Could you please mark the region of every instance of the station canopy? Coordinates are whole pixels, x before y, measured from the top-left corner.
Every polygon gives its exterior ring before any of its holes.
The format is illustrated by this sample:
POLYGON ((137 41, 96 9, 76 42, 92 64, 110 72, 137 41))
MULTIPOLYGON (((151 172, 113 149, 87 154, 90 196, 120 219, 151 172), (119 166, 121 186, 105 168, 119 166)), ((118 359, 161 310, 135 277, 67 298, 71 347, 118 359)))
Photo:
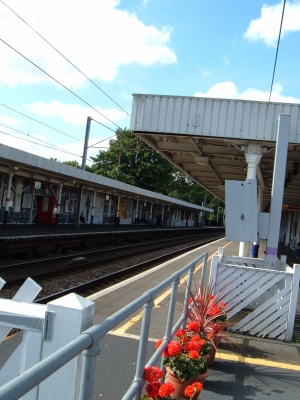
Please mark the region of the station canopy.
POLYGON ((225 202, 225 180, 231 180, 244 181, 247 177, 247 165, 245 153, 257 148, 261 153, 261 158, 257 170, 258 188, 264 189, 263 211, 268 211, 271 199, 272 180, 276 146, 278 114, 291 114, 291 126, 289 139, 283 204, 286 209, 297 209, 300 205, 300 104, 279 103, 254 101, 159 95, 134 94, 133 99, 130 130, 139 137, 185 174, 221 200, 225 202))

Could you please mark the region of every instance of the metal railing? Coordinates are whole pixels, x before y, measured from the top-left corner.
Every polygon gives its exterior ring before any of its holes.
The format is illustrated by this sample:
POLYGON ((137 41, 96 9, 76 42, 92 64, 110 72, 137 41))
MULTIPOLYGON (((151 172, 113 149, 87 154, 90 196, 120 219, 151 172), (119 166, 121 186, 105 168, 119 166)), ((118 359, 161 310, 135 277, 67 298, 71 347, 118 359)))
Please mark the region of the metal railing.
POLYGON ((186 317, 183 313, 181 317, 173 327, 177 299, 178 287, 180 283, 180 279, 184 274, 188 273, 184 303, 187 305, 190 295, 194 272, 197 265, 203 260, 201 281, 204 281, 204 277, 208 255, 206 252, 169 277, 158 285, 146 292, 138 298, 99 324, 92 327, 85 331, 77 338, 57 351, 0 388, 0 400, 17 400, 62 367, 83 351, 83 359, 81 384, 79 400, 91 400, 93 393, 94 376, 96 357, 100 352, 100 343, 107 333, 143 306, 144 310, 141 331, 140 342, 137 359, 137 364, 135 376, 131 386, 126 393, 122 400, 140 399, 141 392, 144 382, 143 378, 147 345, 148 341, 152 310, 155 299, 159 294, 167 288, 172 285, 171 295, 165 335, 163 339, 163 343, 146 365, 150 366, 154 365, 160 357, 162 352, 173 336, 178 327, 184 323, 186 317))

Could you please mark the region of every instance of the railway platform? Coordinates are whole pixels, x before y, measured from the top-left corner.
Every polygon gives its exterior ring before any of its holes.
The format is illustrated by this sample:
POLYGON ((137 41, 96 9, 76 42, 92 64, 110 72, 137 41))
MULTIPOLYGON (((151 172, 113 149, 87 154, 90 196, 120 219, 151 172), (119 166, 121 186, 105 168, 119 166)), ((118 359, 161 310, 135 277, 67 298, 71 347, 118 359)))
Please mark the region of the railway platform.
MULTIPOLYGON (((266 400, 271 398, 275 400, 300 398, 300 296, 299 294, 295 327, 294 332, 299 342, 285 343, 277 340, 263 339, 241 335, 233 335, 236 345, 230 346, 227 342, 222 342, 214 364, 210 369, 210 375, 206 382, 200 397, 203 400, 244 400, 257 399, 266 400)), ((108 334, 101 345, 100 354, 97 362, 93 400, 97 399, 116 400, 121 399, 130 385, 134 375, 136 358, 139 342, 139 335, 141 324, 140 315, 135 315, 131 320, 127 321, 108 334), (112 386, 109 382, 115 382, 112 386)), ((218 247, 223 247, 226 255, 238 255, 238 244, 221 239, 191 252, 184 257, 178 257, 172 261, 163 264, 159 267, 125 283, 96 294, 89 298, 95 302, 95 323, 99 323, 130 302, 150 288, 162 281, 165 277, 176 271, 193 259, 205 252, 209 253, 209 258, 218 251, 218 247)), ((155 342, 164 336, 165 328, 164 323, 168 308, 169 300, 167 295, 162 297, 152 312, 154 320, 151 325, 147 361, 155 350, 155 342)), ((279 256, 287 253, 284 246, 280 246, 279 256)), ((288 258, 293 264, 292 254, 288 254, 288 258)), ((183 294, 185 288, 183 284, 181 288, 183 294)), ((261 248, 259 256, 264 252, 261 248)))
MULTIPOLYGON (((230 346, 227 342, 222 342, 213 365, 209 370, 210 375, 199 398, 203 400, 250 400, 254 399, 267 400, 294 400, 300 397, 300 297, 299 295, 297 310, 294 336, 298 338, 298 342, 286 343, 276 340, 262 339, 244 335, 233 335, 236 345, 230 346)), ((93 400, 99 399, 106 400, 121 400, 129 387, 135 374, 136 360, 138 351, 141 322, 140 313, 121 323, 115 330, 108 333, 101 343, 100 354, 97 358, 93 400)), ((149 289, 156 285, 186 264, 205 252, 209 253, 209 260, 222 246, 226 255, 238 255, 238 243, 228 242, 224 238, 198 248, 116 285, 90 296, 89 299, 95 302, 95 312, 94 323, 98 324, 135 299, 149 289)), ((163 337, 165 330, 165 324, 169 303, 169 293, 165 293, 160 298, 153 310, 153 321, 150 328, 150 338, 147 351, 147 361, 155 351, 155 342, 163 337)), ((296 262, 293 252, 280 243, 278 256, 287 255, 290 265, 296 262)), ((19 339, 17 335, 5 343, 5 351, 0 359, 4 357, 12 351, 19 339)), ((183 294, 185 289, 185 282, 179 288, 179 292, 183 294)), ((264 248, 259 249, 259 257, 263 255, 264 248)))

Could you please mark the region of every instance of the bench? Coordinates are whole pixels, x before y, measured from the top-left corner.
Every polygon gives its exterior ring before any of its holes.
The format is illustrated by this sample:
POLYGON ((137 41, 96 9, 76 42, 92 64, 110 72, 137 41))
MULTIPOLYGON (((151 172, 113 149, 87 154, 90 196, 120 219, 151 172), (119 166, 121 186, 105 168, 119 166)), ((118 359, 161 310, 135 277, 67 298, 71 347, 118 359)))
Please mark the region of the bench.
POLYGON ((13 212, 13 219, 17 225, 18 221, 24 222, 26 225, 27 220, 29 220, 29 217, 25 214, 21 212, 13 212))
POLYGON ((68 222, 68 220, 67 216, 59 215, 57 223, 60 224, 58 223, 63 223, 63 224, 67 222, 68 222))

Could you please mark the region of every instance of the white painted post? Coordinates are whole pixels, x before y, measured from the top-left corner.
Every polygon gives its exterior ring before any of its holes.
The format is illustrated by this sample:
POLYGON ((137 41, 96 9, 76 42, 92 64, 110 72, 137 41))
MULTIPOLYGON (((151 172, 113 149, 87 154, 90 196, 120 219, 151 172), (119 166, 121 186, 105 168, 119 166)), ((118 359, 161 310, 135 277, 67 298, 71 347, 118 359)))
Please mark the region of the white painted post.
POLYGON ((300 279, 300 265, 296 264, 294 264, 293 269, 293 280, 291 292, 291 297, 290 301, 289 314, 286 331, 286 341, 291 341, 293 336, 294 324, 298 298, 299 285, 300 279))
POLYGON ((137 223, 138 215, 139 203, 139 199, 138 197, 136 203, 135 216, 135 220, 134 225, 138 224, 137 223))
POLYGON ((153 206, 153 202, 151 202, 150 205, 150 212, 149 221, 149 225, 152 225, 152 218, 153 206))
POLYGON ((290 212, 288 212, 287 219, 287 225, 285 235, 285 245, 288 246, 289 246, 290 242, 291 228, 292 213, 290 212))
MULTIPOLYGON (((42 359, 47 357, 80 335, 80 333, 92 326, 93 322, 94 308, 94 303, 73 293, 55 300, 47 305, 47 310, 55 313, 55 328, 51 340, 47 340, 43 342, 42 355, 42 359)), ((80 376, 82 357, 80 356, 75 358, 39 385, 39 400, 71 400, 76 399, 79 394, 80 376)))
POLYGON ((91 218, 90 225, 93 225, 94 214, 95 210, 95 206, 97 191, 94 191, 93 194, 92 203, 91 218))
POLYGON ((286 167, 287 154, 290 131, 290 121, 291 117, 290 114, 279 114, 278 121, 277 138, 274 168, 272 187, 271 198, 270 215, 269 230, 267 242, 265 264, 265 268, 270 269, 274 269, 275 267, 277 257, 279 233, 281 218, 283 196, 286 167))

